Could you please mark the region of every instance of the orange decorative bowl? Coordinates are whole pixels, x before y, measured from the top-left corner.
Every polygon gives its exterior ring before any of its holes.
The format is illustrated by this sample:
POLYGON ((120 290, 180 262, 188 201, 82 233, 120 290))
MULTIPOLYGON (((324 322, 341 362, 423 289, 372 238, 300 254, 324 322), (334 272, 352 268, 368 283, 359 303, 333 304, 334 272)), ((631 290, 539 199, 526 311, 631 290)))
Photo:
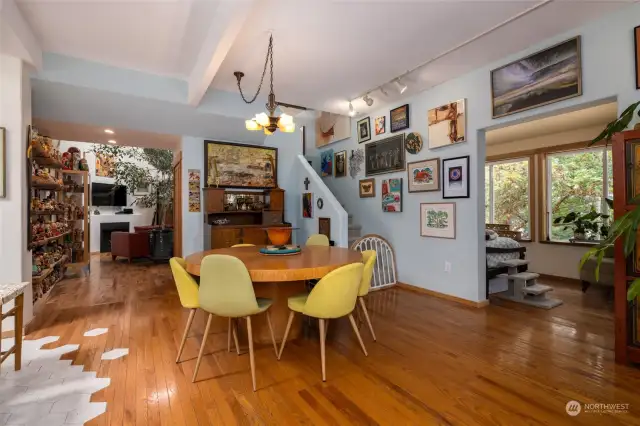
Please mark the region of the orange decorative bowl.
POLYGON ((267 234, 271 243, 277 246, 285 245, 290 239, 292 232, 293 227, 269 227, 271 228, 266 228, 267 234))

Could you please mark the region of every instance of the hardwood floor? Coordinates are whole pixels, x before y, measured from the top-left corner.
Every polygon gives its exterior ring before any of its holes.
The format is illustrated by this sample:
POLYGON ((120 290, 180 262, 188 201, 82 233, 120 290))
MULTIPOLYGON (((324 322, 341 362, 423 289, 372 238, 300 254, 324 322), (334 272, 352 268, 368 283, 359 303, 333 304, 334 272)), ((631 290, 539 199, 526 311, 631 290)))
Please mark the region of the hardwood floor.
POLYGON ((226 425, 244 424, 285 425, 296 424, 319 425, 357 424, 401 425, 462 424, 467 425, 574 424, 597 425, 640 424, 640 370, 613 364, 613 324, 610 304, 603 293, 593 288, 584 296, 578 289, 556 286, 555 295, 566 301, 564 306, 548 311, 496 301, 482 310, 404 290, 392 289, 371 294, 367 300, 378 341, 374 343, 364 322, 359 326, 370 356, 364 356, 346 318, 331 322, 327 339, 327 383, 321 381, 319 340, 315 330, 306 338, 288 342, 280 362, 275 359, 272 345, 256 346, 257 393, 252 392, 248 354, 227 353, 227 321, 216 323, 209 338, 197 384, 190 383, 204 327, 204 313, 198 312, 179 365, 174 361, 189 311, 181 308, 168 265, 113 263, 110 257, 93 257, 90 277, 62 281, 36 313, 27 340, 51 335, 62 337, 48 348, 78 342, 80 349, 64 357, 111 380, 110 386, 92 396, 92 401, 107 401, 107 412, 91 421, 91 425, 226 425), (564 407, 570 399, 586 403, 629 403, 629 413, 604 415, 582 412, 576 418, 568 416, 564 407), (113 361, 100 361, 101 353, 112 348, 129 348, 129 355, 113 361), (108 333, 87 339, 82 333, 97 327, 109 328, 108 333))

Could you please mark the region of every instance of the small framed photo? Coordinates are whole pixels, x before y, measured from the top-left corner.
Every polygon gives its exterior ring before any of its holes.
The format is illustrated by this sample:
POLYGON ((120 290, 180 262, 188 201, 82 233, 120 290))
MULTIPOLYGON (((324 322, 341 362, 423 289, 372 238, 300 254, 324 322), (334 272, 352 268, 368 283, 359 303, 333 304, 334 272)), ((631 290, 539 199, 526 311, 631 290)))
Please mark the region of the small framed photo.
POLYGON ((375 181, 374 177, 369 179, 364 179, 359 181, 359 194, 360 198, 370 198, 375 197, 375 181))
POLYGON ((371 140, 370 117, 367 117, 362 119, 357 122, 358 139, 358 143, 362 143, 371 140))
POLYGON ((309 192, 306 192, 302 194, 302 208, 303 218, 313 218, 313 193, 309 192))
POLYGON ((330 224, 331 218, 321 217, 318 219, 318 233, 321 234, 326 235, 329 240, 331 240, 331 226, 330 224))
POLYGON ((406 129, 410 127, 409 110, 409 104, 405 104, 390 111, 390 132, 395 132, 406 129))
POLYGON ((414 192, 440 191, 440 158, 433 158, 409 163, 407 165, 408 180, 409 182, 408 189, 409 193, 414 192))
POLYGON ((347 167, 346 150, 335 153, 334 161, 335 165, 335 177, 346 177, 347 173, 347 167))
POLYGON ((463 156, 443 160, 443 199, 462 198, 469 198, 469 156, 463 156))
POLYGON ((421 236, 439 238, 455 239, 456 220, 455 215, 455 203, 420 203, 420 216, 421 236))
POLYGON ((386 116, 383 116, 375 118, 375 134, 377 135, 384 134, 386 130, 386 116))

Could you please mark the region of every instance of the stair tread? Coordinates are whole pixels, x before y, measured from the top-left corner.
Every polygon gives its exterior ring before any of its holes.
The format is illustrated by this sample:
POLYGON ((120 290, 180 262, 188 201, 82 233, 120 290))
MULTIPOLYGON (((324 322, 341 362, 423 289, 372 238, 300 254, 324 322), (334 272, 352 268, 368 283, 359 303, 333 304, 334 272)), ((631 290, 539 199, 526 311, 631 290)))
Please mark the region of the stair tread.
POLYGON ((511 274, 509 276, 510 279, 515 279, 528 281, 531 280, 538 278, 540 275, 536 273, 530 272, 519 272, 521 273, 511 274))
POLYGON ((521 259, 512 259, 508 260, 505 260, 500 262, 501 267, 502 266, 515 267, 518 266, 527 265, 531 262, 529 260, 521 259))
POLYGON ((537 295, 545 293, 554 289, 550 286, 541 284, 536 284, 528 286, 527 285, 524 289, 523 287, 523 292, 530 294, 537 295))

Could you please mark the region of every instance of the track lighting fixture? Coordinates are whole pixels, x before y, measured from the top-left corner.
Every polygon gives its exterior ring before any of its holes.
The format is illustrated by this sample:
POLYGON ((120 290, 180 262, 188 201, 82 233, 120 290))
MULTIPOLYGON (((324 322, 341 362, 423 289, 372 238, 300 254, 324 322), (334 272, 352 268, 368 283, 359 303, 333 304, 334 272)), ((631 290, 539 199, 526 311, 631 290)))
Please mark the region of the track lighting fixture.
POLYGON ((387 97, 389 96, 387 91, 385 90, 384 86, 381 86, 379 89, 382 94, 387 97))
POLYGON ((400 94, 403 94, 407 89, 407 85, 402 83, 401 79, 399 78, 397 78, 394 82, 400 94))
POLYGON ((356 112, 350 100, 349 105, 349 115, 351 116, 355 116, 356 112))
POLYGON ((374 102, 374 101, 371 97, 370 99, 368 92, 363 98, 363 100, 366 104, 368 106, 372 106, 374 102))

